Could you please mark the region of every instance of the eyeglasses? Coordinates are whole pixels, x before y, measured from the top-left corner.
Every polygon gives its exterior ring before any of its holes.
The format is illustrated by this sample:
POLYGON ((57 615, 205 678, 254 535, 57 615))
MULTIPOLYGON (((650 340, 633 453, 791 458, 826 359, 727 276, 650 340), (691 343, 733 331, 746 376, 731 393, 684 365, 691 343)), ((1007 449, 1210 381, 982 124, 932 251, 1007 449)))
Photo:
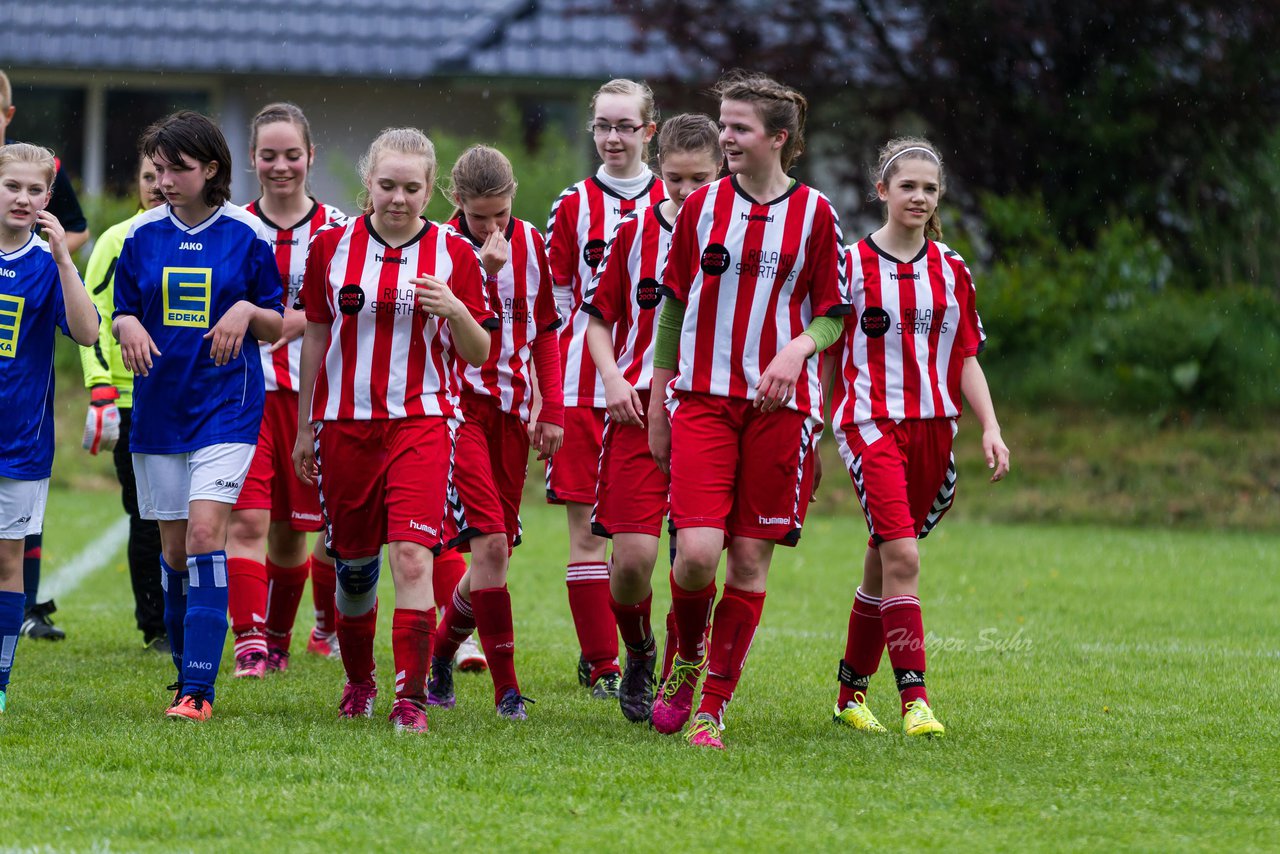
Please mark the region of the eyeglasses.
POLYGON ((643 129, 643 125, 622 124, 614 125, 601 121, 587 124, 587 131, 598 137, 608 137, 611 133, 616 132, 619 136, 624 138, 632 136, 637 132, 643 129))

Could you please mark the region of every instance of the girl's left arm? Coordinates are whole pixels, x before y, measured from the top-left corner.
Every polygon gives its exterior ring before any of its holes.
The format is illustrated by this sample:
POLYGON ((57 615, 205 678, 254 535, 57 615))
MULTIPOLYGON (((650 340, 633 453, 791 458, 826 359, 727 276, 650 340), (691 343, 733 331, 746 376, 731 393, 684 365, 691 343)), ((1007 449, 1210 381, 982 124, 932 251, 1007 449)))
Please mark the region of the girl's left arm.
POLYGON ((961 378, 961 389, 965 399, 982 427, 982 445, 988 468, 995 469, 990 480, 993 484, 1003 479, 1010 469, 1009 450, 1003 440, 984 372, 974 355, 964 360, 961 378))
POLYGON ((59 275, 68 328, 73 339, 82 346, 92 346, 97 340, 100 317, 72 261, 65 232, 58 220, 46 210, 40 210, 36 216, 37 222, 45 232, 59 275))

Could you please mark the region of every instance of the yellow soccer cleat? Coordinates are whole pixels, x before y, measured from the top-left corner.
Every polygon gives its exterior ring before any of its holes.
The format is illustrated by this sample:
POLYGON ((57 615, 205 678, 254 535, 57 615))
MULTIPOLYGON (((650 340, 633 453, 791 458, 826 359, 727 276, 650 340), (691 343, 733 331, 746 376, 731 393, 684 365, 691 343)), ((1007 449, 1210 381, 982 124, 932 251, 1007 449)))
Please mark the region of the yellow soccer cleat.
POLYGON ((865 702, 865 694, 859 692, 854 695, 854 699, 846 704, 845 708, 835 707, 833 715, 834 722, 862 732, 887 733, 887 729, 879 722, 865 702))
POLYGON ((922 700, 915 700, 908 703, 903 718, 903 733, 908 737, 914 736, 941 737, 945 735, 945 728, 934 716, 926 701, 922 700))

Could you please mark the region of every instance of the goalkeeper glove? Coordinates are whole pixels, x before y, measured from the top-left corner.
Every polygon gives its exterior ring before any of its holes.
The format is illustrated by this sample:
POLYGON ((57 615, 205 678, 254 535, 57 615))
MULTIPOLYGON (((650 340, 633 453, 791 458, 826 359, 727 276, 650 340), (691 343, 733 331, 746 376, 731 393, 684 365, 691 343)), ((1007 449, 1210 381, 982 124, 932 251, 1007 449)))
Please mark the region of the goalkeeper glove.
POLYGON ((110 451, 116 446, 119 436, 120 414, 115 402, 120 396, 117 388, 107 385, 97 385, 91 389, 91 400, 86 419, 82 444, 84 449, 95 455, 102 451, 110 451))

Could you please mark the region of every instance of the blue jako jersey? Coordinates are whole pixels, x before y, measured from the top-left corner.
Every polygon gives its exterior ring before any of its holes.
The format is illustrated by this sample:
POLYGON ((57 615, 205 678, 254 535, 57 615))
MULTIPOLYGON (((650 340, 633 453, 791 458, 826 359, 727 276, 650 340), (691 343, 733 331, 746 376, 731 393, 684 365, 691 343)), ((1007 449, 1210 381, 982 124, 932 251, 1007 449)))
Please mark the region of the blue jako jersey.
POLYGON ((0 412, 4 420, 0 432, 0 476, 16 480, 40 480, 50 476, 54 450, 53 402, 54 392, 53 358, 56 328, 70 336, 58 269, 46 242, 33 234, 23 246, 11 253, 0 252, 0 412))
POLYGON ((130 447, 133 452, 156 454, 186 453, 220 443, 256 443, 262 417, 264 382, 256 338, 247 331, 238 356, 219 368, 211 358, 211 340, 203 338, 235 303, 244 299, 257 306, 282 313, 281 282, 270 239, 258 218, 234 205, 224 204, 201 223, 191 228, 179 221, 167 203, 137 216, 124 241, 115 274, 115 317, 126 314, 138 317, 162 354, 153 357, 149 375, 135 377, 130 447))

